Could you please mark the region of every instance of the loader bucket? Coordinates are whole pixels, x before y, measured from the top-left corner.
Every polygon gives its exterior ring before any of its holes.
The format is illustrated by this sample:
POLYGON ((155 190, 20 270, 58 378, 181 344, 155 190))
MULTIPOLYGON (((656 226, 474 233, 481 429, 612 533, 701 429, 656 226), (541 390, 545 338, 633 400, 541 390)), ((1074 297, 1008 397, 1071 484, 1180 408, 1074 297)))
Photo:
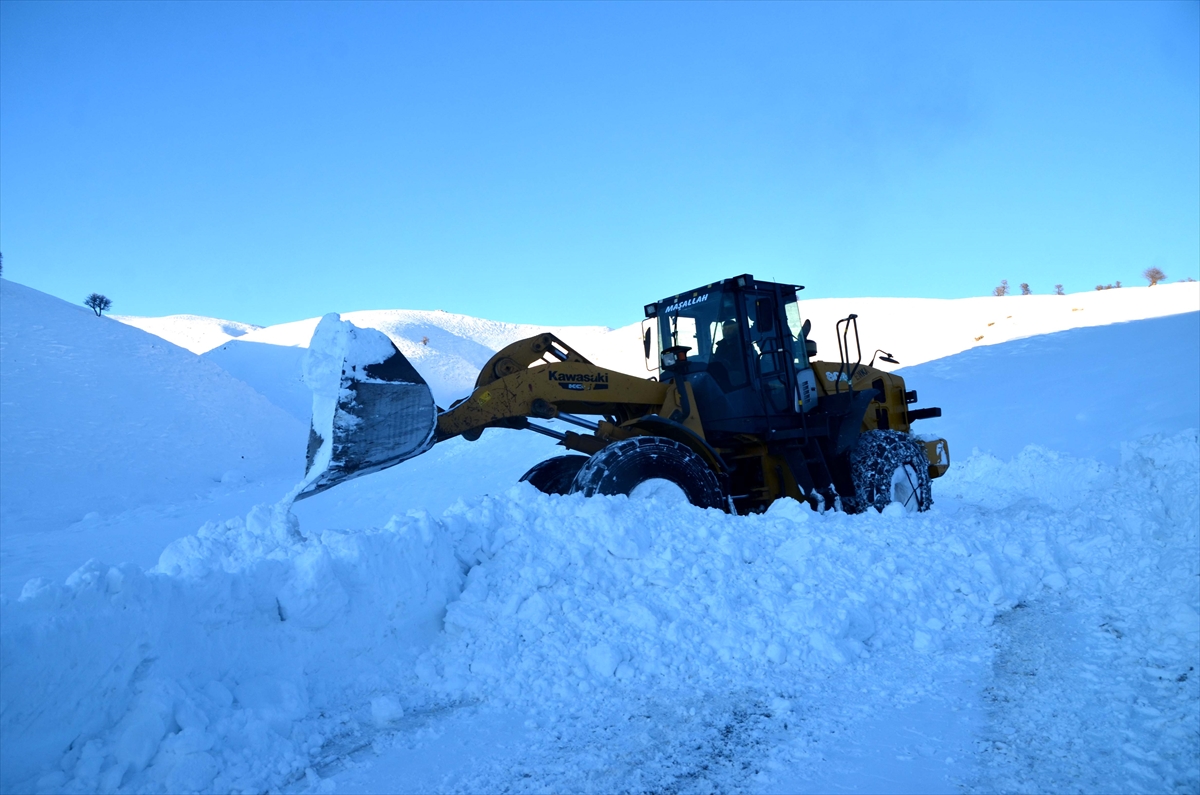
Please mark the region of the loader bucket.
POLYGON ((438 411, 428 385, 386 335, 374 329, 361 329, 333 314, 324 316, 314 333, 305 362, 304 381, 314 390, 313 415, 307 450, 307 472, 296 499, 304 499, 355 477, 382 470, 427 451, 434 443, 438 411))

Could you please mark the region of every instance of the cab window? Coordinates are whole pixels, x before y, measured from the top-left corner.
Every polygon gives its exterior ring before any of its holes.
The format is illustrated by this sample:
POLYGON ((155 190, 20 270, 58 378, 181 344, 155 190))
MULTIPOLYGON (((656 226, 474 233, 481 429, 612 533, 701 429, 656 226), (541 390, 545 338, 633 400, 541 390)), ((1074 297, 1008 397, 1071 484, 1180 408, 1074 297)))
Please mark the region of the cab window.
POLYGON ((793 341, 793 346, 795 369, 800 370, 809 367, 801 321, 797 300, 793 297, 785 302, 785 313, 789 331, 793 341))
POLYGON ((738 318, 736 294, 719 291, 681 299, 663 308, 659 316, 660 351, 675 345, 688 346, 688 361, 707 366, 707 370, 726 391, 746 385, 745 355, 738 318))

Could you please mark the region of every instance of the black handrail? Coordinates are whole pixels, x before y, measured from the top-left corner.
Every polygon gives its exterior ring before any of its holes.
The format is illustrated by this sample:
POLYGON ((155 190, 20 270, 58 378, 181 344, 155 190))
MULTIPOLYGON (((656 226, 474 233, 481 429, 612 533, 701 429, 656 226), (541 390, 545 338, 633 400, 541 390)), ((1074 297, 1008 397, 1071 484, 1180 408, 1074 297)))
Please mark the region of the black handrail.
POLYGON ((861 346, 857 326, 857 315, 852 313, 847 317, 837 322, 835 326, 835 332, 839 335, 837 339, 839 347, 839 376, 835 386, 835 393, 840 393, 840 383, 844 377, 849 391, 853 391, 851 385, 851 377, 861 364, 862 356, 861 346), (849 362, 848 358, 849 354, 848 333, 852 324, 854 329, 857 354, 857 359, 854 365, 848 369, 849 362))

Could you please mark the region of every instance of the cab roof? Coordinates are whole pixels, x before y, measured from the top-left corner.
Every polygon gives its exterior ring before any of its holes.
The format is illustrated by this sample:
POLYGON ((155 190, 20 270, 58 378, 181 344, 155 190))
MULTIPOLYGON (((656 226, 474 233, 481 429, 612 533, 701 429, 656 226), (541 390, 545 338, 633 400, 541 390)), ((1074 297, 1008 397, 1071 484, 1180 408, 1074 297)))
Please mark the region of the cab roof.
POLYGON ((644 311, 647 318, 655 317, 658 313, 659 305, 680 302, 717 289, 730 287, 743 290, 782 288, 785 293, 791 290, 797 291, 805 289, 803 285, 798 285, 757 280, 750 274, 744 274, 729 278, 661 299, 644 307, 644 311))

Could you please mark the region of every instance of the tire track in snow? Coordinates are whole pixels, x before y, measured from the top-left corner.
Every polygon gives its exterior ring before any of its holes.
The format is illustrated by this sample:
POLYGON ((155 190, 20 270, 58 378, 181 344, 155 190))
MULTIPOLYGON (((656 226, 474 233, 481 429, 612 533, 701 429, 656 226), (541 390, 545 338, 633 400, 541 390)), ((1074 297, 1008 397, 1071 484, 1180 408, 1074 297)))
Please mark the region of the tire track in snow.
POLYGON ((1130 793, 1154 792, 1193 793, 1200 787, 1195 758, 1197 719, 1179 715, 1179 704, 1197 704, 1194 670, 1179 670, 1179 666, 1150 666, 1140 650, 1127 648, 1132 642, 1109 606, 1093 605, 1068 596, 1056 596, 1025 604, 998 619, 994 633, 997 645, 992 679, 985 691, 991 722, 978 746, 980 777, 970 785, 975 792, 1097 792, 1130 793))

